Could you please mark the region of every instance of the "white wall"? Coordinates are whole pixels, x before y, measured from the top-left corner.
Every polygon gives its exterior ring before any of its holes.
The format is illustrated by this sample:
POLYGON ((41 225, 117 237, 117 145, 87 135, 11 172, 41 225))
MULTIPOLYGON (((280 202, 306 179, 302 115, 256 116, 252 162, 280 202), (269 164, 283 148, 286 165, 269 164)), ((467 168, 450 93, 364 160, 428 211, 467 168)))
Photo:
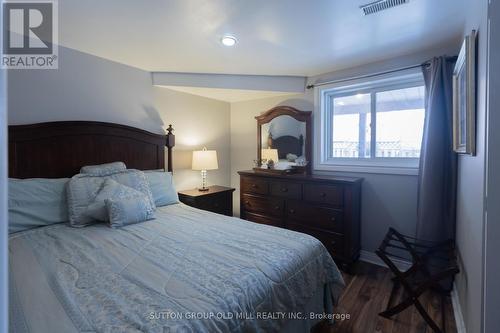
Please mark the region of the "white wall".
POLYGON ((468 12, 464 34, 470 34, 471 30, 475 29, 479 31, 477 78, 478 89, 477 94, 477 156, 460 155, 458 162, 457 215, 456 241, 462 266, 456 281, 457 289, 467 332, 482 332, 483 284, 484 233, 484 220, 483 215, 485 187, 485 161, 486 147, 485 143, 487 106, 486 101, 487 79, 487 41, 488 37, 487 16, 488 0, 467 0, 468 12))
POLYGON ((150 73, 142 70, 107 60, 74 50, 61 47, 59 54, 59 70, 24 70, 10 71, 8 79, 9 95, 8 107, 9 117, 9 124, 24 124, 50 121, 79 120, 111 122, 133 126, 156 133, 164 133, 164 129, 170 124, 174 125, 177 145, 174 149, 174 177, 178 189, 185 189, 197 186, 200 179, 199 173, 190 170, 190 151, 205 146, 218 150, 220 170, 209 172, 209 182, 225 185, 229 185, 229 145, 230 141, 229 128, 229 104, 162 88, 153 87, 150 73))
POLYGON ((201 149, 205 146, 209 149, 215 149, 218 155, 219 169, 208 171, 208 185, 215 184, 229 186, 230 182, 230 125, 230 107, 229 103, 183 93, 160 87, 154 87, 154 101, 161 118, 165 120, 167 125, 171 123, 175 126, 176 144, 174 156, 174 175, 177 189, 185 189, 199 187, 201 182, 200 172, 191 170, 192 151, 201 149))
POLYGON ((157 133, 163 133, 163 123, 154 107, 150 73, 131 67, 116 63, 71 49, 60 47, 59 54, 59 70, 10 70, 8 79, 9 95, 8 107, 9 113, 9 124, 22 124, 51 121, 80 120, 114 122, 137 127, 157 133))

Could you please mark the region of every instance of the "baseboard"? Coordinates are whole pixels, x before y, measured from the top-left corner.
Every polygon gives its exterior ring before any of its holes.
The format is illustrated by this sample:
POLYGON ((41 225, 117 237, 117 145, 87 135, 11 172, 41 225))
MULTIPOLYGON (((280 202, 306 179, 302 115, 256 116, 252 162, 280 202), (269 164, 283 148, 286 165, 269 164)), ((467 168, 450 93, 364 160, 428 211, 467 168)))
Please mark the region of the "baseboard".
POLYGON ((454 315, 455 321, 456 323, 457 333, 466 333, 466 330, 462 312, 461 307, 459 300, 456 283, 454 283, 452 292, 451 293, 451 298, 454 315))
MULTIPOLYGON (((360 254, 360 258, 359 260, 370 263, 380 266, 387 267, 387 265, 373 252, 366 251, 361 249, 360 254)), ((399 270, 405 271, 411 267, 411 263, 408 261, 403 260, 395 258, 391 258, 391 259, 399 270)))

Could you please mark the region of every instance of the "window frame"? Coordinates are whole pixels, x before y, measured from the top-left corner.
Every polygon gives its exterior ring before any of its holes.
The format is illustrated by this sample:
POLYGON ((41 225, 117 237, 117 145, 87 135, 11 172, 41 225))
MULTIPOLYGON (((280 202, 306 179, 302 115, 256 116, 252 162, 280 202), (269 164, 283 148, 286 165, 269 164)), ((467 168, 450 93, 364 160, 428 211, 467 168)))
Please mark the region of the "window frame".
POLYGON ((346 81, 315 87, 315 109, 317 117, 315 117, 315 126, 320 129, 315 131, 315 156, 313 165, 315 170, 324 171, 336 171, 353 172, 418 175, 419 164, 420 158, 411 158, 403 157, 397 158, 375 157, 376 137, 376 93, 421 86, 425 86, 423 75, 419 69, 414 69, 388 75, 381 75, 374 78, 346 81), (371 158, 356 158, 332 157, 333 133, 333 98, 362 94, 371 94, 371 114, 372 120, 370 141, 375 142, 370 149, 371 158))

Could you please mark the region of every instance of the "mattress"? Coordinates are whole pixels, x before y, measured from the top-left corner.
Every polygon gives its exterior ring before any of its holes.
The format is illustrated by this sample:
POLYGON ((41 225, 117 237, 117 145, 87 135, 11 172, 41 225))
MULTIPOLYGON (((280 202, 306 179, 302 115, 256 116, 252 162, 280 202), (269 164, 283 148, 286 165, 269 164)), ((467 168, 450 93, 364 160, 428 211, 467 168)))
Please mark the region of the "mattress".
POLYGON ((72 228, 64 223, 12 234, 9 239, 10 273, 10 332, 278 332, 285 327, 290 327, 290 320, 308 320, 307 315, 295 313, 304 309, 318 293, 326 311, 332 311, 331 305, 338 297, 344 285, 341 275, 328 252, 318 240, 306 234, 254 223, 195 209, 180 203, 156 209, 156 219, 118 229, 112 229, 102 223, 83 228, 72 228))

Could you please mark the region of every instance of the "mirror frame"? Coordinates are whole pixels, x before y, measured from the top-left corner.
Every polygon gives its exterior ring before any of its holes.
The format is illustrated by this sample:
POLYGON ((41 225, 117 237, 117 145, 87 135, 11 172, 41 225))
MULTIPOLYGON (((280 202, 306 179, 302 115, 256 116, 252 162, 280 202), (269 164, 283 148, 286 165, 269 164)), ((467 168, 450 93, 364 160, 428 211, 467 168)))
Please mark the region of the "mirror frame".
POLYGON ((260 162, 261 158, 262 143, 261 140, 262 128, 261 130, 262 125, 268 123, 273 119, 279 116, 288 115, 300 122, 304 122, 306 126, 306 136, 304 141, 305 153, 305 157, 308 163, 306 167, 306 174, 311 174, 312 156, 312 130, 311 126, 312 122, 311 116, 313 111, 301 111, 295 108, 288 106, 277 106, 267 111, 260 115, 255 117, 257 121, 257 158, 260 162))

